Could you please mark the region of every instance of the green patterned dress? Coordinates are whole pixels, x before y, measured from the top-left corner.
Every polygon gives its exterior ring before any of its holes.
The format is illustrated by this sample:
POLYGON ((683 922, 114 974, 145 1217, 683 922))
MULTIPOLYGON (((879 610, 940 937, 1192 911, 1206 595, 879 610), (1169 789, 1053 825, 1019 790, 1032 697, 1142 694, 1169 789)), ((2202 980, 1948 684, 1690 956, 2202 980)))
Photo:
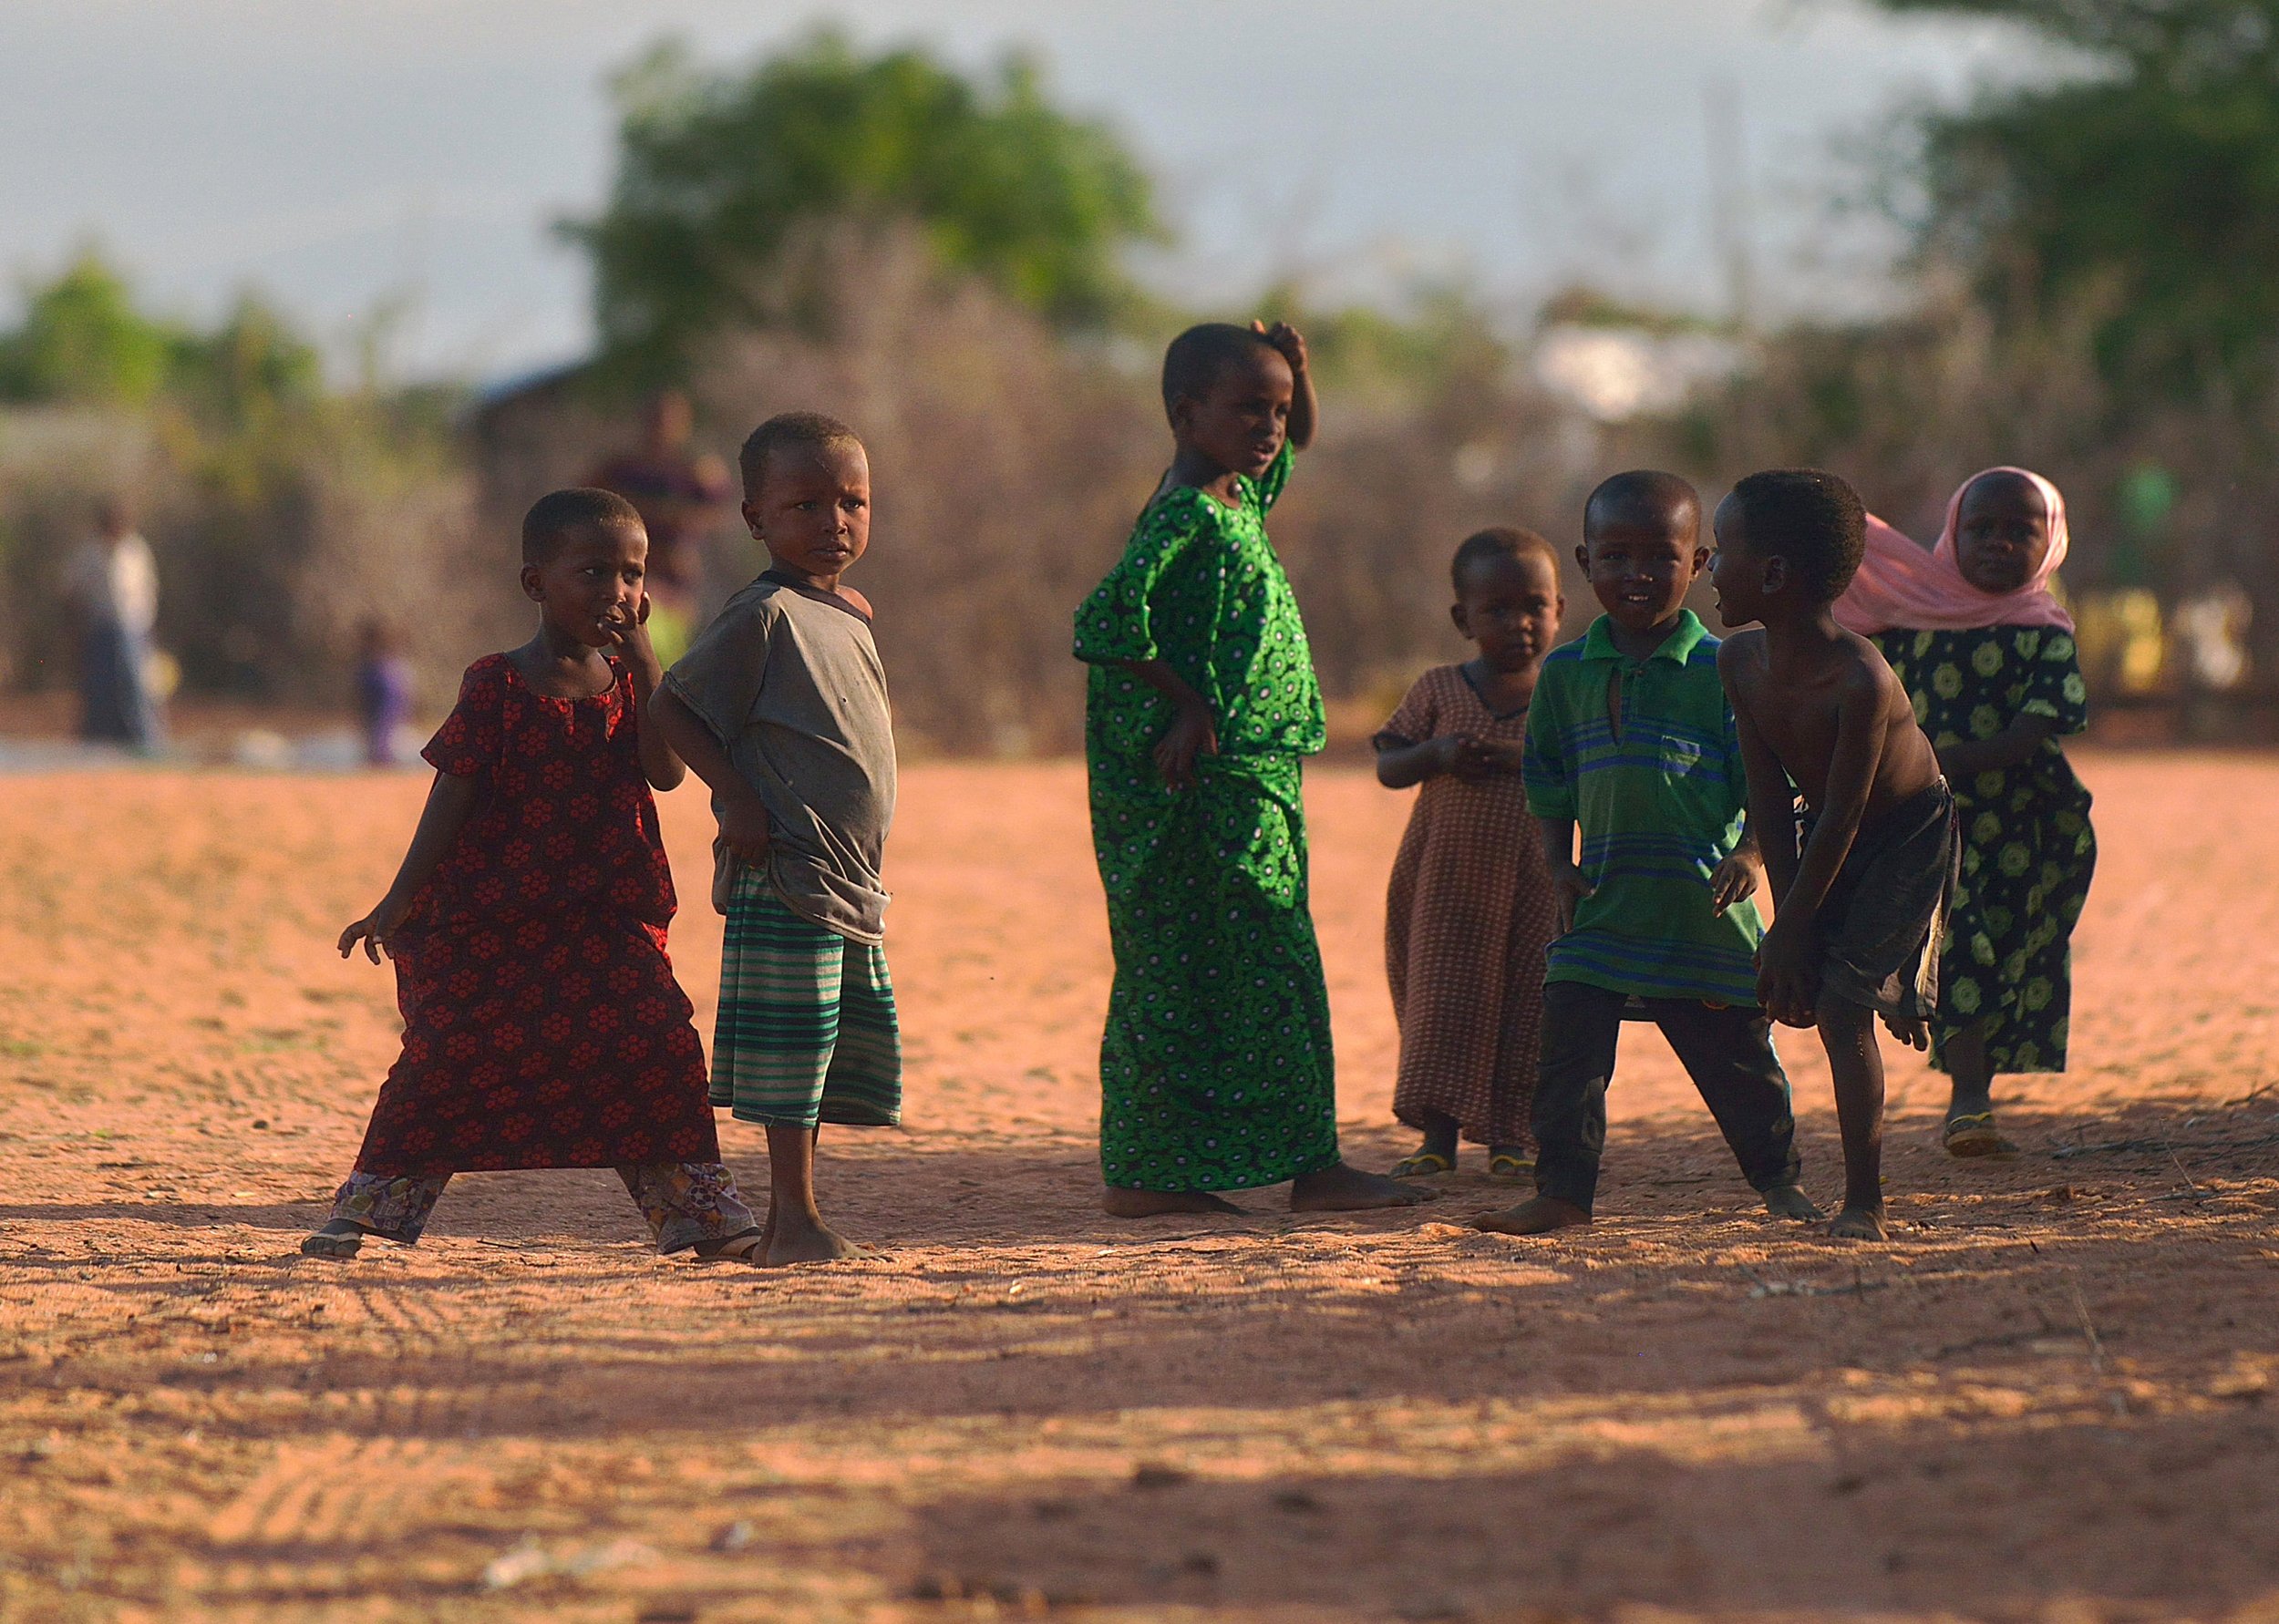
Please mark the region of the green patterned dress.
POLYGON ((1160 491, 1142 514, 1119 561, 1077 612, 1075 654, 1089 664, 1086 735, 1094 843, 1107 897, 1116 970, 1101 1053, 1103 1177, 1108 1186, 1169 1192, 1260 1187, 1333 1166, 1338 1160, 1328 999, 1309 909, 1300 761, 1326 742, 1322 704, 1296 601, 1263 525, 1291 467, 1287 446, 1260 481, 1240 480, 1233 509, 1192 488, 1160 491), (1166 789, 1150 754, 1173 717, 1172 705, 1123 664, 1161 658, 1211 704, 1221 752, 1199 759, 1196 786, 1176 796, 1166 789))
POLYGON ((2066 1068, 2069 1020, 2070 936, 2087 899, 2096 859, 2089 797, 2057 741, 2086 727, 2085 687, 2072 636, 2060 630, 1997 625, 1970 631, 1887 631, 1874 640, 1913 697, 1916 715, 1936 746, 1993 737, 2021 715, 2047 716, 2057 730, 2026 762, 1953 783, 1963 844, 1961 872, 1940 965, 1940 1005, 1934 1025, 1933 1065, 1944 1070, 1944 1045, 1975 1023, 1988 1023, 1986 1052, 1994 1074, 2058 1072, 2066 1068))

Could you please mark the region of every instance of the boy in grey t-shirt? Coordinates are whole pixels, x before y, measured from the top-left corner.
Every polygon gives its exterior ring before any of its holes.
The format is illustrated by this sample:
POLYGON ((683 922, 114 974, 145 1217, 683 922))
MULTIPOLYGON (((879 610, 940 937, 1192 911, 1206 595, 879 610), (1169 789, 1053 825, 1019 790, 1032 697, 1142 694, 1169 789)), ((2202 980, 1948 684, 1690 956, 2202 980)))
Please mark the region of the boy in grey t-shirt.
POLYGON ((866 549, 871 511, 867 457, 853 431, 826 416, 795 412, 763 422, 741 449, 745 519, 769 553, 772 567, 735 596, 667 673, 651 703, 651 716, 689 767, 712 788, 717 821, 714 903, 727 917, 712 1078, 712 1101, 766 1128, 772 1181, 764 1260, 772 1264, 845 1259, 860 1250, 823 1222, 812 1191, 815 1143, 820 1123, 890 1126, 899 1122, 902 1060, 892 989, 881 942, 887 896, 881 877, 883 846, 895 807, 896 768, 884 673, 871 638, 870 604, 840 579, 866 549))

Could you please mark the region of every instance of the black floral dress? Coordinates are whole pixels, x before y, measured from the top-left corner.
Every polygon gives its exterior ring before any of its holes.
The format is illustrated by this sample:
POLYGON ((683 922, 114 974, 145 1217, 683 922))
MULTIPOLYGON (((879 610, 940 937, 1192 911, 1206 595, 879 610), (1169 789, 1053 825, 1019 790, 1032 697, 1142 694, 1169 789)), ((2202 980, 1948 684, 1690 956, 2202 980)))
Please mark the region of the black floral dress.
POLYGON ((2056 734, 2019 766, 1969 776, 1953 785, 1964 843, 1960 878, 1942 951, 1940 1003, 1934 1023, 1933 1064, 1944 1071, 1944 1049, 1958 1033, 1986 1022, 1986 1054, 1995 1074, 2064 1071, 2067 1063, 2070 995, 2070 936, 2087 899, 2097 858, 2088 793, 2075 774, 2057 740, 2087 726, 2086 691, 2072 636, 2060 630, 2012 625, 1964 631, 1887 631, 1874 639, 1913 698, 1916 716, 1937 747, 1995 736, 2022 715, 2042 715, 2056 724, 2056 734))

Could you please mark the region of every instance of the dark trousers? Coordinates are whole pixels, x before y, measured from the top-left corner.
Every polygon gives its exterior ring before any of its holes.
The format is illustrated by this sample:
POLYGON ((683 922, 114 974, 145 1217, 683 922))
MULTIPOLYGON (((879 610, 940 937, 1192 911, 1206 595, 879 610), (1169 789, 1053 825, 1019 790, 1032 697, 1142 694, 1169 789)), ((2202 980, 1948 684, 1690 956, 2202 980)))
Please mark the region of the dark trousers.
MULTIPOLYGON (((1771 1043, 1769 1020, 1758 1007, 1714 1007, 1686 1000, 1645 1000, 1645 1010, 1663 1033, 1705 1100, 1749 1184, 1760 1191, 1795 1183, 1799 1173, 1789 1084, 1771 1043)), ((1606 1102, 1626 1000, 1623 993, 1583 983, 1561 980, 1545 985, 1540 1077, 1531 1115, 1538 1147, 1535 1177, 1539 1193, 1591 1211, 1606 1136, 1606 1102)))

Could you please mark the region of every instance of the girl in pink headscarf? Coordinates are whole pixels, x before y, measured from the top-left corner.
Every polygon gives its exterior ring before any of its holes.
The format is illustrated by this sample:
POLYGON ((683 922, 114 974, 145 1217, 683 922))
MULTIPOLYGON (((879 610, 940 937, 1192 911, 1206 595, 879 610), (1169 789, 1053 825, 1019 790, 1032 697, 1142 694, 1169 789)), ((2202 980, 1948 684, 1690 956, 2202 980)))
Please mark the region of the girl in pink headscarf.
POLYGON ((1977 474, 1954 494, 1937 545, 1929 552, 1871 518, 1866 560, 1835 610, 1840 623, 1872 638, 1908 690, 1954 794, 1964 848, 1943 954, 1931 1060, 1954 1084, 1943 1142, 1957 1157, 2000 1154, 2012 1148, 1996 1130, 1990 1090, 1996 1074, 2065 1070, 2069 1019, 2069 938, 2088 894, 2096 856, 2089 798, 2057 741, 2086 727, 2085 691, 2068 616, 2050 590, 2068 544, 2063 497, 2047 478, 2006 466, 1977 474))

